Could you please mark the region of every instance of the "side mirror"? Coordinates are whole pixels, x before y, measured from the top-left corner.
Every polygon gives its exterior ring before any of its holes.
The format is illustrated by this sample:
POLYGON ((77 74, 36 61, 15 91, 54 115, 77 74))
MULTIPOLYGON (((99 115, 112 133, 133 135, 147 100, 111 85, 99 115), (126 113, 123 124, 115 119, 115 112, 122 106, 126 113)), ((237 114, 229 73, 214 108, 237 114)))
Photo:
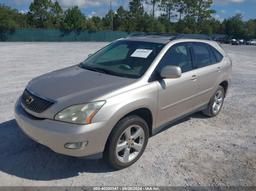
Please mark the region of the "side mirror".
POLYGON ((181 77, 182 73, 181 68, 178 66, 167 66, 163 68, 162 69, 160 75, 163 78, 177 78, 181 77))

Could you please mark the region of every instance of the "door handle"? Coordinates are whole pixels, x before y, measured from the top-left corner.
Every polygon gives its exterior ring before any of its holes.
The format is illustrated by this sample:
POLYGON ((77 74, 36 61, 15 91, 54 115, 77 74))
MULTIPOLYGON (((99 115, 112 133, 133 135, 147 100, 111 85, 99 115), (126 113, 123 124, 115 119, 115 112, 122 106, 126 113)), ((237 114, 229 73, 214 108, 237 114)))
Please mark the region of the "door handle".
POLYGON ((217 70, 217 72, 221 72, 221 67, 218 67, 217 70))
POLYGON ((192 75, 191 80, 196 81, 197 80, 197 76, 196 75, 192 75))

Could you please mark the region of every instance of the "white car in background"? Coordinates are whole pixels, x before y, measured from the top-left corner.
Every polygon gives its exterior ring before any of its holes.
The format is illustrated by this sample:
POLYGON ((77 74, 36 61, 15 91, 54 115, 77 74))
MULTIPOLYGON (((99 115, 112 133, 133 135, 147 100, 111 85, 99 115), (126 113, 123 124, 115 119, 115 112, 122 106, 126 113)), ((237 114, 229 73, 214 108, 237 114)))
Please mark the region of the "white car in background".
POLYGON ((244 39, 240 39, 239 41, 238 39, 239 45, 243 45, 247 43, 246 42, 244 39))
POLYGON ((253 40, 248 41, 248 45, 256 45, 256 39, 251 39, 253 40))

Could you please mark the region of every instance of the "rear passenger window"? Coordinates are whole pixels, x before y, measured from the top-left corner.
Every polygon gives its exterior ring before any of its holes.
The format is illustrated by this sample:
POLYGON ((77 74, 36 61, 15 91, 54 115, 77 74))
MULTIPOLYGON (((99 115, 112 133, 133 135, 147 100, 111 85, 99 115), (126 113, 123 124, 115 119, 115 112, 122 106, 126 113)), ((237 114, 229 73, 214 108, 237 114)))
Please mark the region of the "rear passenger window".
POLYGON ((222 61, 223 57, 223 56, 220 52, 215 49, 216 48, 211 47, 212 51, 215 56, 216 60, 216 63, 218 63, 222 61))
POLYGON ((193 51, 195 59, 195 63, 197 67, 197 68, 201 68, 212 64, 210 51, 209 50, 208 45, 201 43, 193 43, 193 51))
POLYGON ((186 43, 180 43, 182 44, 173 45, 175 46, 171 47, 163 57, 159 64, 159 68, 157 69, 161 70, 164 67, 169 65, 178 66, 180 67, 183 73, 189 71, 193 69, 190 52, 186 45, 186 43))

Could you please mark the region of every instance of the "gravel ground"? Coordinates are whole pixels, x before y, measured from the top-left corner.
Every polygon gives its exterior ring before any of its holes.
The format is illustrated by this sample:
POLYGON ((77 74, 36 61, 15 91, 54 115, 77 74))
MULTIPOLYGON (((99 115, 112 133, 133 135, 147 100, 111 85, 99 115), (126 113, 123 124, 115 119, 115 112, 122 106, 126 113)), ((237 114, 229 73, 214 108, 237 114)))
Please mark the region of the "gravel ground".
POLYGON ((56 154, 49 149, 28 139, 19 129, 13 117, 13 110, 14 104, 29 80, 43 73, 75 64, 84 59, 89 54, 102 47, 105 43, 0 43, 0 154, 0 186, 7 186, 95 186, 102 185, 129 186, 133 185, 182 186, 222 186, 226 185, 237 186, 256 186, 256 77, 256 47, 224 45, 233 61, 233 80, 222 111, 219 116, 209 119, 198 113, 188 117, 150 139, 147 149, 141 159, 131 167, 120 171, 113 171, 101 160, 87 160, 64 156, 56 154))

